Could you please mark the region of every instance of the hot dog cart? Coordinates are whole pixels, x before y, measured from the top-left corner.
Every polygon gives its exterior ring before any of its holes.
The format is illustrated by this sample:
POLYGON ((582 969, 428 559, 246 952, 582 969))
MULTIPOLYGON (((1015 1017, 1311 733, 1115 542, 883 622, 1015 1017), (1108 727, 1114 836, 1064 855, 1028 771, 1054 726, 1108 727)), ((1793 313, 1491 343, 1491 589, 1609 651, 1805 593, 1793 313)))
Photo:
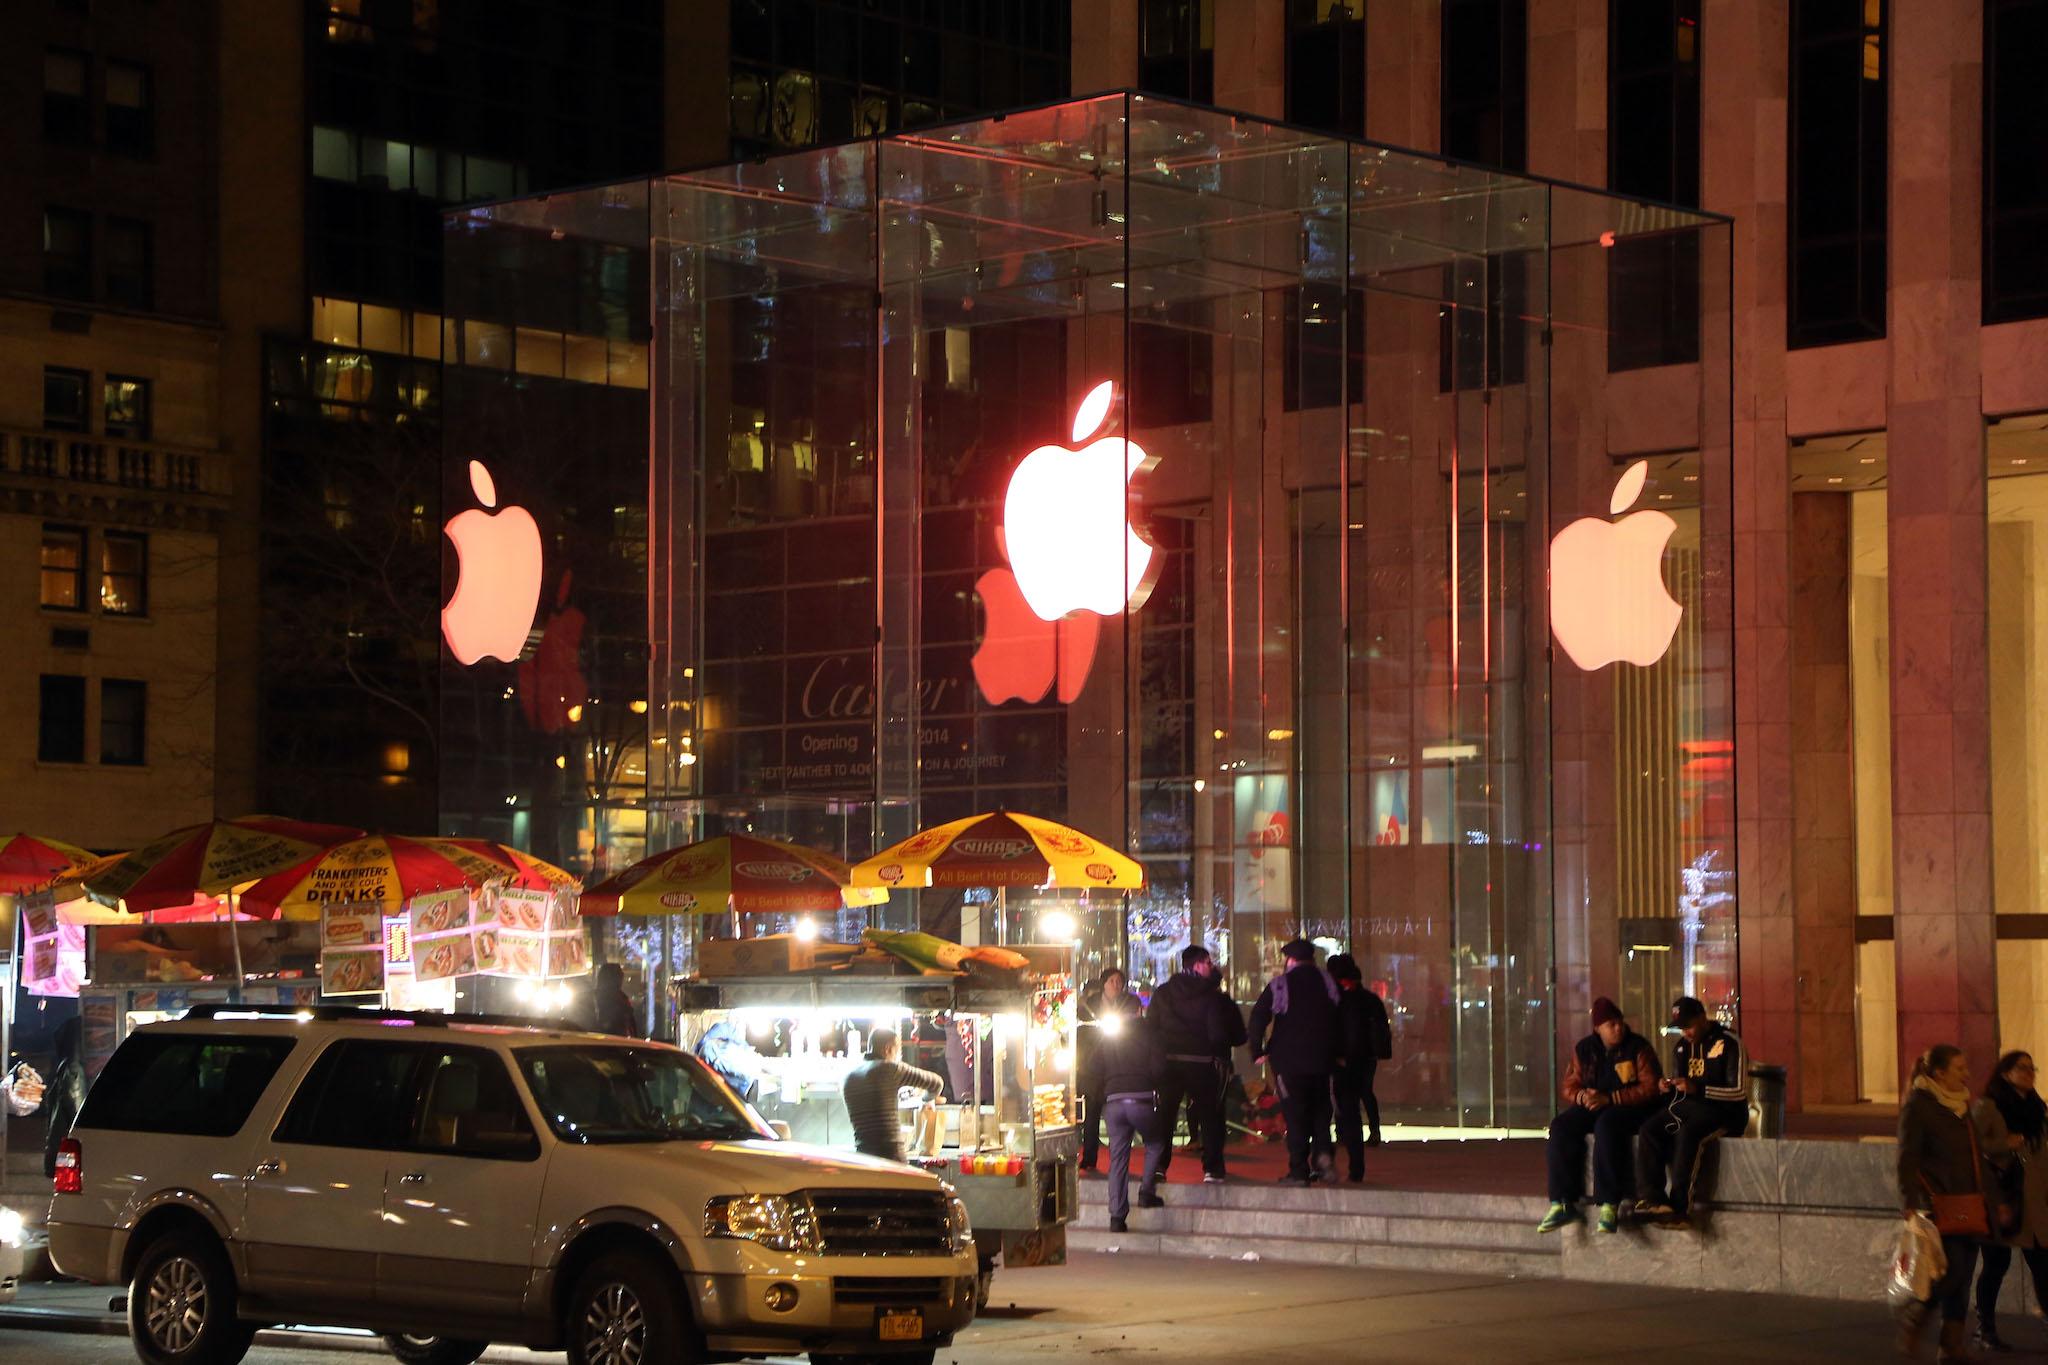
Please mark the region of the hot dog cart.
POLYGON ((841 1094, 842 1080, 865 1059, 866 1041, 876 1027, 894 1028, 903 1042, 903 1060, 947 1078, 946 1095, 933 1105, 920 1095, 898 1099, 909 1160, 951 1182, 968 1208, 980 1255, 984 1304, 996 1261, 1015 1267, 1065 1263, 1065 1227, 1077 1211, 1078 1133, 1075 1097, 1073 949, 1066 946, 1025 947, 1031 968, 1013 973, 917 974, 906 972, 806 970, 677 982, 684 1046, 694 1048, 742 1092, 762 1117, 795 1140, 851 1149, 854 1137, 841 1094))

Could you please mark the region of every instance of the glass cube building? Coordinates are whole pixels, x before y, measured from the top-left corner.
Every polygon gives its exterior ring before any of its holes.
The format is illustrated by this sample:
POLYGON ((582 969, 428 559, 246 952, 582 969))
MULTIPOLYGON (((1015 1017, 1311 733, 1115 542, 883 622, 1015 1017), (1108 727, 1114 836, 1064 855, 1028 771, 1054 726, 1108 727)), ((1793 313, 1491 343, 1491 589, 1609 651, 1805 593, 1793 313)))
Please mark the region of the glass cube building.
MULTIPOLYGON (((861 857, 922 826, 997 807, 1059 819, 1130 851, 1150 872, 1142 894, 1009 898, 1007 934, 1030 939, 1052 905, 1074 912, 1090 966, 1127 962, 1138 984, 1165 978, 1190 941, 1214 950, 1238 999, 1253 997, 1296 936, 1354 955, 1388 1001, 1397 1043, 1378 1093, 1397 1119, 1483 1128, 1538 1126, 1552 1110, 1557 1039, 1582 1035, 1591 998, 1612 994, 1640 1023, 1682 992, 1737 1020, 1728 221, 1127 92, 832 147, 452 212, 447 231, 443 828, 504 838, 597 874, 690 839, 746 829, 861 857), (526 515, 539 533, 538 581, 519 544, 526 515)), ((641 988, 688 963, 695 924, 616 923, 598 931, 641 988)), ((994 907, 971 891, 898 892, 881 922, 992 937, 994 907)))

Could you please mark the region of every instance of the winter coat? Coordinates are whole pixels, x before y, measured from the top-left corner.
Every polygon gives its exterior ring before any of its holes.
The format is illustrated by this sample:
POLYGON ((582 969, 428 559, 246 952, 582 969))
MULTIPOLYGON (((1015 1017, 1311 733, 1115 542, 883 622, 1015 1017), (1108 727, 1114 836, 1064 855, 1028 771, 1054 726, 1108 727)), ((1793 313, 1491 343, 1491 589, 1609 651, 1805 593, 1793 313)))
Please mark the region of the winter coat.
POLYGON ((1384 1004, 1376 993, 1362 985, 1349 986, 1339 983, 1337 1049, 1337 1067, 1348 1073, 1356 1073, 1375 1068, 1382 1058, 1381 1045, 1387 1039, 1389 1028, 1384 1004))
POLYGON ((2019 1222, 2009 1235, 1996 1238, 2003 1245, 2031 1248, 2048 1247, 2048 1135, 2030 1141, 2023 1138, 2019 1149, 2013 1149, 2010 1142, 2011 1131, 1999 1107, 1989 1096, 1975 1101, 1971 1110, 1982 1158, 1997 1176, 1999 1188, 2018 1191, 2019 1222))
POLYGON ((1113 1029, 1128 1029, 1144 1015, 1138 1000, 1128 992, 1112 998, 1092 991, 1083 1002, 1076 1034, 1077 1062, 1077 1079, 1083 1094, 1100 1094, 1101 1069, 1099 1060, 1102 1044, 1113 1029), (1106 1027, 1103 1021, 1113 1015, 1120 1023, 1106 1027))
POLYGON ((1187 971, 1177 972, 1154 991, 1148 1016, 1156 1026, 1163 1055, 1170 1061, 1227 1060, 1232 1050, 1246 1042, 1245 1022, 1239 1009, 1222 990, 1219 980, 1187 971))
POLYGON ((1162 1067, 1157 1031, 1147 1020, 1135 1016, 1127 1019, 1121 1030, 1098 1039, 1096 1056, 1097 1092, 1107 1099, 1122 1095, 1155 1094, 1159 1085, 1162 1067))
POLYGON ((1305 963, 1291 968, 1268 984, 1253 1010, 1248 1034, 1254 1062, 1269 1057, 1274 1071, 1282 1075, 1325 1075, 1332 1072, 1339 1050, 1336 983, 1320 968, 1305 963))
POLYGON ((1932 1094, 1923 1090, 1912 1090, 1901 1108, 1898 1133, 1897 1184, 1902 1207, 1929 1209, 1928 1191, 1941 1194, 1969 1194, 1983 1189, 1971 1122, 1953 1113, 1932 1094))
POLYGON ((1624 1107, 1652 1103, 1658 1098, 1661 1069, 1653 1045, 1630 1029, 1615 1048, 1608 1049, 1596 1031, 1578 1042, 1568 1063, 1561 1096, 1566 1106, 1577 1106, 1581 1091, 1590 1090, 1605 1094, 1612 1105, 1624 1107))

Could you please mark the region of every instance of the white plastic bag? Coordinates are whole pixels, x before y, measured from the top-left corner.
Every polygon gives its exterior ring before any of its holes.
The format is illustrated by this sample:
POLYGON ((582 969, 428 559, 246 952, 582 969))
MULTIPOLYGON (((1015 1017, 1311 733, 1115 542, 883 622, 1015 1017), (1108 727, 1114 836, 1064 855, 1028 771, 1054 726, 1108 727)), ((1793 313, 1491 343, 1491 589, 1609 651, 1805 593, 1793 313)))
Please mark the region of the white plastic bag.
POLYGON ((7 1112, 12 1117, 24 1117, 34 1114, 41 1106, 45 1092, 45 1081, 34 1068, 23 1062, 3 1079, 0 1079, 0 1096, 4 1096, 7 1112))
POLYGON ((1886 1288, 1887 1300, 1895 1316, 1910 1321, 1924 1311, 1936 1284, 1946 1272, 1946 1259, 1939 1234, 1926 1214, 1916 1211, 1905 1219, 1894 1253, 1886 1288))

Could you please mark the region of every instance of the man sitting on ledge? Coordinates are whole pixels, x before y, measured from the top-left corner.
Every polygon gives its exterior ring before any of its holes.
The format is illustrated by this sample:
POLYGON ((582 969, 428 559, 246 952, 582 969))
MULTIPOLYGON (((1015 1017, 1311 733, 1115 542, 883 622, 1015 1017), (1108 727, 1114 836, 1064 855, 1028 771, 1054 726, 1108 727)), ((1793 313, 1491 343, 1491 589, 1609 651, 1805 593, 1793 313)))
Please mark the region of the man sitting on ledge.
POLYGON ((1584 1218, 1580 1208, 1587 1136, 1592 1135, 1594 1150, 1594 1197, 1599 1206, 1598 1231, 1611 1234, 1618 1229, 1618 1208, 1630 1179, 1631 1151, 1636 1132, 1656 1107, 1662 1073, 1652 1044, 1629 1028, 1622 1012, 1609 997, 1596 998, 1591 1013, 1594 1032, 1576 1044, 1561 1087, 1565 1107, 1551 1122, 1547 1139, 1549 1208, 1537 1231, 1546 1234, 1584 1218))
POLYGON ((1674 1053, 1674 1076, 1660 1083, 1673 1102, 1643 1125, 1638 1155, 1636 1216, 1667 1230, 1689 1230, 1698 1156, 1708 1144, 1725 1136, 1739 1136, 1749 1124, 1747 1055, 1739 1037, 1710 1017, 1699 999, 1680 997, 1671 1007, 1671 1024, 1683 1033, 1674 1053), (1663 1192, 1668 1168, 1671 1192, 1668 1201, 1663 1192))

